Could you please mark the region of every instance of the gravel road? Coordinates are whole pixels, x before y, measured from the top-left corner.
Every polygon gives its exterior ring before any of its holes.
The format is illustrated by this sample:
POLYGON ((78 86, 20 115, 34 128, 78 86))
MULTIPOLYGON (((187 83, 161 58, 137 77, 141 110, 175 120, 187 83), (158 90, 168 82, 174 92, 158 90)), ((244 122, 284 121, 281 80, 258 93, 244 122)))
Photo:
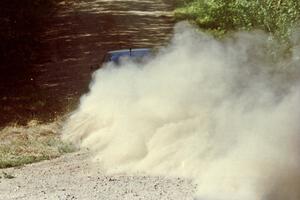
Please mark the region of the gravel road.
POLYGON ((76 152, 78 153, 69 154, 53 160, 33 164, 20 168, 12 168, 0 170, 0 199, 5 200, 20 199, 25 200, 46 199, 57 200, 86 199, 103 199, 107 200, 128 199, 132 200, 143 199, 150 199, 186 200, 193 199, 193 191, 195 188, 191 181, 178 178, 152 177, 140 175, 132 176, 124 174, 106 175, 104 171, 95 166, 88 158, 88 152, 76 152), (14 177, 8 178, 9 175, 14 177))

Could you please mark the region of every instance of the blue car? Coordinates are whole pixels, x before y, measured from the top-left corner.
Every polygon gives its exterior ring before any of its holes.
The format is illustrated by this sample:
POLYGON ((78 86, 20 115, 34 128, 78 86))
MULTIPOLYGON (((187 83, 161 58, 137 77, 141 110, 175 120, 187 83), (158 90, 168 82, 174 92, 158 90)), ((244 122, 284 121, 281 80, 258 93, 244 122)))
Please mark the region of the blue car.
POLYGON ((116 50, 107 52, 106 57, 105 55, 103 63, 112 62, 117 65, 119 64, 123 61, 121 60, 129 60, 135 62, 142 63, 146 61, 152 54, 152 50, 148 48, 135 48, 133 49, 128 49, 116 50))
POLYGON ((91 66, 91 71, 93 71, 101 67, 101 65, 107 63, 111 62, 115 64, 115 65, 119 65, 123 62, 121 61, 129 60, 136 63, 143 63, 147 61, 152 55, 153 57, 153 49, 147 48, 135 48, 131 49, 125 49, 110 51, 105 54, 102 64, 91 66))

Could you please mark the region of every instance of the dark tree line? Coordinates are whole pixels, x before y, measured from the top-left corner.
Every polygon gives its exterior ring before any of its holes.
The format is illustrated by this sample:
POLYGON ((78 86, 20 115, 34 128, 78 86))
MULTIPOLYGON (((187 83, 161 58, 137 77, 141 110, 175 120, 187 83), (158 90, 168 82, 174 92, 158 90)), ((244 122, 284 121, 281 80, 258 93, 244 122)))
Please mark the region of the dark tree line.
POLYGON ((36 58, 36 47, 38 46, 40 34, 46 24, 46 20, 55 13, 57 0, 1 0, 0 3, 0 61, 1 77, 3 73, 8 72, 13 68, 20 72, 24 71, 28 63, 29 63, 36 58))

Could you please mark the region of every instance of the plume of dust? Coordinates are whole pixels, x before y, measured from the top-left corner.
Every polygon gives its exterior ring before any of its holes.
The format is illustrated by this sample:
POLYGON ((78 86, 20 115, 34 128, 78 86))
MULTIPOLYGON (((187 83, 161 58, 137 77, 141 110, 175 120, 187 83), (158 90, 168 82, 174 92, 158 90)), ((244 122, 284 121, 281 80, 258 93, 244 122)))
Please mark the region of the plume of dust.
MULTIPOLYGON (((230 39, 218 41, 204 34, 198 32, 186 23, 176 24, 174 36, 170 45, 164 49, 152 60, 143 66, 125 62, 121 68, 108 64, 94 74, 89 93, 83 96, 79 107, 70 117, 64 127, 64 139, 71 141, 84 148, 89 148, 93 153, 93 159, 109 172, 126 172, 131 173, 142 172, 154 175, 178 176, 193 179, 197 185, 197 198, 204 200, 300 200, 300 166, 299 147, 300 114, 298 108, 300 100, 300 65, 298 55, 272 62, 267 53, 270 43, 267 36, 262 33, 238 33, 230 39)), ((299 47, 295 45, 293 51, 298 53, 299 47)))

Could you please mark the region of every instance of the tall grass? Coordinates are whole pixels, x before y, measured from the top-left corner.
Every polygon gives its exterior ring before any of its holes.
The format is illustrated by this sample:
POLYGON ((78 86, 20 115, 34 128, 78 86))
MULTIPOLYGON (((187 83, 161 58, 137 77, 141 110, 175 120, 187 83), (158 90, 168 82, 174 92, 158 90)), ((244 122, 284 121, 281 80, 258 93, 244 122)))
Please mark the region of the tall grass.
POLYGON ((0 130, 0 169, 3 168, 20 166, 31 163, 54 158, 58 157, 66 153, 72 152, 76 150, 74 146, 68 143, 63 142, 60 138, 60 124, 57 122, 46 124, 40 124, 36 121, 32 120, 27 126, 18 126, 16 125, 8 126, 0 130))
POLYGON ((200 27, 209 31, 216 35, 223 35, 229 32, 239 30, 247 30, 259 29, 271 33, 281 40, 286 41, 291 36, 293 29, 297 24, 300 18, 300 0, 187 0, 181 2, 184 4, 175 11, 175 16, 179 19, 187 19, 192 21, 200 27))

